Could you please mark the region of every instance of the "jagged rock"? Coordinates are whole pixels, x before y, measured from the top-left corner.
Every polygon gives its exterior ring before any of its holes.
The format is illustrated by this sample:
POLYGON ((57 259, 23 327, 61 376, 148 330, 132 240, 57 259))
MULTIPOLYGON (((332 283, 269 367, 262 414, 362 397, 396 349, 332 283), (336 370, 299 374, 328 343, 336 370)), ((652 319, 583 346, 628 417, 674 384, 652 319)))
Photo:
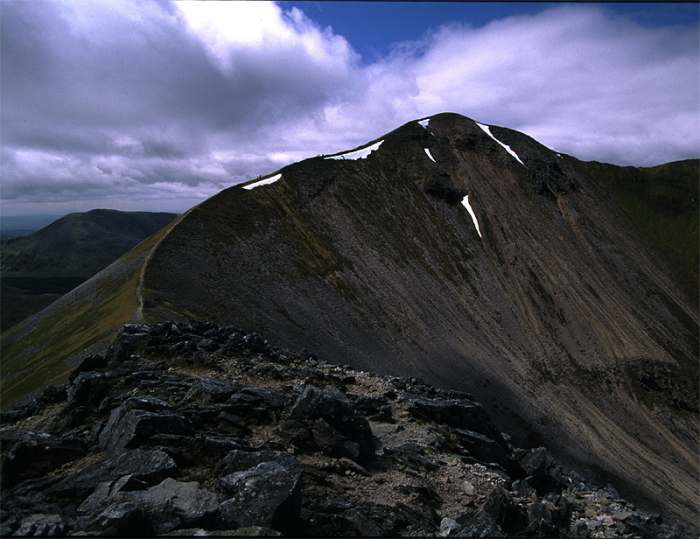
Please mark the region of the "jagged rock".
POLYGON ((501 441, 500 443, 482 434, 466 429, 453 429, 461 446, 477 459, 489 462, 504 463, 508 458, 510 453, 507 446, 501 441))
POLYGON ((458 429, 467 429, 500 441, 500 434, 495 428, 481 406, 477 403, 454 399, 435 399, 419 398, 410 400, 408 410, 416 418, 445 424, 458 429))
POLYGON ((111 475, 117 475, 130 474, 135 479, 148 483, 154 483, 176 472, 177 468, 175 463, 172 458, 162 451, 155 449, 135 449, 123 453, 110 461, 106 468, 110 469, 111 475))
POLYGON ((11 424, 31 416, 34 415, 40 406, 39 402, 37 401, 36 397, 30 396, 16 403, 11 409, 0 411, 0 424, 11 424))
POLYGON ((69 387, 68 392, 67 399, 69 407, 82 406, 86 406, 97 407, 101 401, 106 395, 108 387, 110 383, 110 373, 92 372, 82 372, 74 379, 69 387))
POLYGON ((507 536, 500 527, 493 516, 488 513, 483 511, 479 511, 466 523, 458 533, 459 537, 470 537, 487 538, 505 537, 507 536))
POLYGON ((307 385, 303 389, 293 406, 289 414, 291 418, 296 419, 303 420, 310 417, 315 418, 322 417, 331 419, 333 424, 338 424, 348 422, 354 414, 354 412, 348 399, 343 393, 334 388, 327 388, 325 391, 311 385, 307 385))
POLYGON ((212 454, 226 453, 233 450, 250 450, 248 443, 243 439, 233 436, 227 436, 219 435, 215 436, 207 435, 200 438, 200 443, 203 450, 208 454, 212 454))
POLYGON ((4 447, 9 447, 2 464, 2 485, 6 488, 26 479, 43 476, 66 463, 84 456, 85 452, 80 441, 73 439, 65 439, 48 433, 28 431, 7 431, 0 434, 0 439, 4 447))
POLYGON ((576 190, 576 183, 564 173, 556 161, 533 158, 531 164, 526 171, 530 184, 535 191, 539 194, 554 198, 557 194, 561 194, 576 190))
POLYGON ((81 360, 80 364, 73 370, 68 381, 72 383, 82 372, 97 371, 106 368, 108 363, 106 357, 102 355, 90 354, 81 360))
POLYGON ((112 481, 106 481, 99 483, 91 495, 80 504, 76 510, 80 513, 94 513, 105 507, 110 500, 123 490, 127 490, 127 486, 133 481, 133 476, 129 474, 112 481))
POLYGON ((319 502, 305 517, 307 523, 307 534, 313 536, 367 537, 388 536, 396 536, 399 529, 412 530, 410 535, 427 536, 425 530, 434 529, 434 515, 426 515, 422 507, 410 507, 403 504, 392 506, 369 503, 354 503, 344 498, 330 498, 319 502))
POLYGON ((141 324, 127 323, 122 326, 122 334, 127 335, 131 335, 138 334, 136 335, 147 334, 150 332, 151 328, 148 324, 141 324))
POLYGON ((100 447, 110 452, 117 453, 128 447, 133 447, 141 443, 151 436, 158 433, 171 434, 183 434, 190 435, 193 431, 192 426, 186 418, 170 412, 170 408, 165 402, 149 397, 131 397, 120 406, 112 411, 107 423, 100 434, 99 441, 100 447))
POLYGON ((189 402, 194 401, 203 403, 214 402, 222 402, 231 396, 236 390, 232 385, 218 380, 207 378, 200 378, 195 381, 185 396, 184 401, 189 402))
POLYGON ((132 501, 124 501, 109 506, 89 521, 88 529, 99 530, 101 535, 108 536, 144 537, 153 534, 154 530, 150 522, 146 517, 141 507, 136 503, 132 501))
POLYGON ((4 510, 0 510, 2 512, 2 516, 0 518, 0 537, 6 537, 12 535, 15 529, 19 526, 21 521, 17 515, 8 513, 4 510))
POLYGON ((65 385, 50 385, 42 390, 26 397, 17 402, 12 408, 0 411, 0 424, 14 423, 33 415, 43 407, 63 401, 67 398, 67 391, 65 385))
POLYGON ((552 491, 560 491, 562 486, 567 485, 563 478, 563 470, 544 447, 540 447, 529 451, 522 456, 518 461, 528 476, 528 482, 541 494, 552 491))
POLYGON ((103 514, 108 511, 115 511, 115 514, 124 514, 126 518, 134 518, 130 506, 126 506, 127 510, 119 509, 120 504, 129 503, 140 509, 146 520, 152 528, 154 533, 159 534, 168 532, 179 527, 192 526, 206 521, 214 516, 218 508, 218 497, 213 492, 200 488, 198 482, 181 482, 169 478, 143 492, 123 492, 117 495, 115 503, 108 507, 103 514))
POLYGON ((252 387, 244 387, 231 396, 227 402, 228 408, 231 412, 246 416, 247 418, 252 419, 259 423, 271 420, 274 416, 274 414, 284 408, 288 403, 288 399, 284 396, 274 391, 267 389, 252 387))
POLYGON ((450 518, 446 517, 441 520, 440 525, 440 529, 438 535, 442 537, 447 537, 460 535, 459 534, 461 527, 458 522, 450 518))
POLYGON ((65 524, 59 514, 42 514, 39 513, 30 515, 22 520, 20 525, 13 535, 29 537, 52 537, 64 535, 65 524))
POLYGON ((209 352, 219 349, 219 344, 215 340, 208 338, 200 340, 197 346, 198 349, 204 351, 209 352))
POLYGON ((539 537, 548 536, 554 536, 558 534, 559 530, 567 528, 571 512, 569 503, 563 496, 555 496, 554 499, 539 499, 532 502, 528 505, 527 511, 527 515, 529 522, 528 527, 528 531, 539 537))
POLYGON ((163 451, 155 449, 136 449, 126 451, 119 455, 97 463, 90 465, 74 474, 63 477, 57 484, 50 487, 51 492, 64 495, 86 496, 98 483, 119 479, 124 476, 129 476, 132 481, 137 481, 146 486, 155 484, 163 479, 176 473, 177 467, 172 458, 163 451))
POLYGON ((364 395, 356 396, 352 395, 352 403, 356 410, 366 416, 369 420, 376 421, 392 421, 392 416, 391 407, 388 403, 387 397, 369 396, 364 395))
POLYGON ((143 351, 147 346, 150 336, 146 330, 138 331, 130 329, 125 331, 124 329, 108 350, 106 356, 109 363, 116 364, 129 360, 132 354, 143 351))
POLYGON ((197 349, 197 342, 190 340, 184 340, 186 341, 181 341, 174 344, 168 348, 168 351, 175 354, 189 354, 195 352, 197 349))
POLYGON ((324 443, 327 448, 335 448, 340 444, 342 456, 348 456, 361 463, 369 460, 374 457, 375 443, 369 424, 365 418, 356 416, 355 412, 346 396, 335 388, 325 391, 307 384, 293 406, 289 414, 290 423, 285 426, 287 435, 292 434, 291 438, 304 443, 309 441, 298 438, 311 434, 312 439, 317 438, 324 443), (321 424, 317 425, 317 437, 313 432, 313 423, 318 419, 323 419, 328 426, 337 431, 338 435, 330 435, 328 428, 321 424), (310 430, 306 432, 300 424, 307 426, 310 430))
POLYGON ((509 534, 516 535, 526 528, 528 524, 527 514, 521 506, 515 503, 508 493, 501 487, 495 487, 488 495, 476 511, 461 518, 463 528, 460 532, 460 536, 477 537, 503 537, 509 534))
POLYGON ((293 527, 300 514, 301 504, 302 471, 298 463, 293 464, 281 459, 276 461, 264 462, 250 469, 228 475, 220 479, 219 484, 222 490, 232 496, 221 504, 220 518, 226 525, 239 527, 256 526, 270 527, 284 531, 293 527))
POLYGON ((298 460, 288 453, 268 450, 256 451, 234 449, 228 452, 217 467, 217 473, 224 475, 232 474, 236 472, 248 470, 264 462, 276 462, 282 465, 289 470, 294 470, 299 467, 298 460))
POLYGON ((360 448, 359 444, 348 439, 332 427, 323 418, 318 418, 313 422, 311 430, 313 439, 317 448, 325 455, 340 457, 347 457, 357 460, 360 456, 360 448))

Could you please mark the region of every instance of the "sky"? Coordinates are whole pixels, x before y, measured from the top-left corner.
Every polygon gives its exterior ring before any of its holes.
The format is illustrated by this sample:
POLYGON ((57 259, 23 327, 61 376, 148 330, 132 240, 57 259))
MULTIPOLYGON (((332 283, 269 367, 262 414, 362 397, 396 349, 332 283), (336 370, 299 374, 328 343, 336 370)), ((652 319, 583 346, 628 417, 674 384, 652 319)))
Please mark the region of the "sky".
POLYGON ((410 120, 445 111, 458 112, 486 124, 505 126, 525 132, 551 148, 583 159, 641 166, 700 156, 700 7, 696 4, 399 3, 323 2, 167 2, 158 0, 86 2, 6 0, 0 3, 0 211, 3 215, 56 214, 100 208, 181 212, 222 189, 307 157, 352 148, 410 120))

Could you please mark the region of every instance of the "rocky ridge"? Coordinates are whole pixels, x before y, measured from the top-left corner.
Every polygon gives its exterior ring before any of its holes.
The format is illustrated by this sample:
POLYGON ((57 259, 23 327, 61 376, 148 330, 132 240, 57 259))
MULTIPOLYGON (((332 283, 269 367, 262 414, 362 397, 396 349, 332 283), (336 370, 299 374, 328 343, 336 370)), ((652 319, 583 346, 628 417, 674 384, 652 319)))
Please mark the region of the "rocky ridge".
POLYGON ((74 367, 86 354, 103 352, 124 322, 203 319, 255 329, 286 349, 308 348, 327 360, 337 358, 359 370, 421 378, 435 386, 468 392, 493 413, 492 420, 520 446, 546 445, 559 460, 581 470, 600 470, 596 481, 612 481, 626 497, 658 507, 695 527, 698 521, 698 327, 697 290, 698 200, 697 159, 644 169, 587 162, 551 150, 525 134, 456 114, 442 113, 401 125, 359 149, 342 155, 312 157, 225 190, 198 205, 64 297, 2 335, 3 362, 0 388, 5 406, 48 384, 66 383, 74 367))
POLYGON ((89 356, 74 372, 68 385, 53 386, 1 413, 3 505, 0 514, 0 534, 31 536, 84 535, 149 535, 454 536, 691 537, 686 530, 661 515, 649 513, 622 499, 612 486, 595 486, 559 464, 544 447, 524 450, 513 446, 508 435, 497 430, 485 410, 467 393, 433 387, 418 379, 382 376, 323 361, 306 352, 292 353, 272 347, 262 336, 229 326, 190 321, 124 326, 106 354, 89 356))

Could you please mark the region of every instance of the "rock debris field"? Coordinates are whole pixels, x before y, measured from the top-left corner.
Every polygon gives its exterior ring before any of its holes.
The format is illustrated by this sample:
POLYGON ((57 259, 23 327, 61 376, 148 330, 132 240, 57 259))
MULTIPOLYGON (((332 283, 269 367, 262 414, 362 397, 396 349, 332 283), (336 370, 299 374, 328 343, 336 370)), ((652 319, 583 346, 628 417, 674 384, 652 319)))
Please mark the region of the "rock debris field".
POLYGON ((466 393, 438 389, 413 378, 384 377, 319 360, 307 352, 291 353, 274 348, 260 335, 202 322, 168 322, 155 325, 125 325, 105 355, 90 356, 76 369, 67 385, 51 386, 1 414, 3 504, 0 513, 0 534, 25 536, 96 535, 360 536, 589 537, 691 537, 688 531, 663 516, 642 511, 618 495, 612 487, 595 486, 558 464, 545 448, 525 450, 511 446, 508 435, 497 431, 483 408, 466 393))

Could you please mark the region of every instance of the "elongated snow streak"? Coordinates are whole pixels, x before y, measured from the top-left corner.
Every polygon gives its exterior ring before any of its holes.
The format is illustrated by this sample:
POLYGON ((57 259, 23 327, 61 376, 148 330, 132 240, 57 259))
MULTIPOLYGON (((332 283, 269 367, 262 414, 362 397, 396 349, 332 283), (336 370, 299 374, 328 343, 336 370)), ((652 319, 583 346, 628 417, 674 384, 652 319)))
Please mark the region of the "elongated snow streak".
POLYGON ((426 118, 428 119, 421 120, 417 122, 422 127, 427 129, 430 121, 430 118, 426 118))
POLYGON ((431 154, 429 149, 428 148, 424 148, 424 150, 427 156, 435 163, 436 163, 436 161, 431 154))
POLYGON ((329 156, 324 159, 349 160, 365 159, 371 152, 376 151, 380 147, 384 140, 378 142, 361 149, 350 152, 345 153, 335 156, 329 156))
POLYGON ((466 195, 462 200, 462 205, 466 208, 470 215, 473 221, 476 230, 480 238, 482 237, 477 219, 475 214, 469 202, 469 195, 466 195))
POLYGON ((478 123, 480 122, 475 122, 487 135, 495 141, 501 146, 522 165, 525 166, 523 162, 522 162, 517 154, 513 151, 509 145, 505 144, 496 138, 490 131, 490 127, 485 125, 478 123))
POLYGON ((266 178, 254 183, 243 186, 243 189, 250 190, 254 189, 260 186, 267 185, 271 184, 279 180, 282 176, 282 173, 266 178))

